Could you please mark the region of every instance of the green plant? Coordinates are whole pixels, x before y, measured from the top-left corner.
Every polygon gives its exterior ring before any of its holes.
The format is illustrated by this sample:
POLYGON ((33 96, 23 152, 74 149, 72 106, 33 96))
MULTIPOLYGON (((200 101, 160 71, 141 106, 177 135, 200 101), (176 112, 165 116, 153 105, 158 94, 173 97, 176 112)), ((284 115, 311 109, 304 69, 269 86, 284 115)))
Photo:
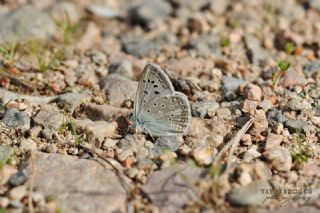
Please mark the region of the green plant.
POLYGON ((30 40, 26 40, 23 46, 23 48, 27 55, 31 56, 31 57, 35 58, 36 64, 39 71, 43 72, 51 68, 53 68, 57 66, 62 59, 63 58, 63 54, 61 50, 56 48, 48 43, 40 40, 28 39, 30 40))
POLYGON ((7 209, 0 208, 0 213, 8 213, 7 209))
POLYGON ((17 41, 14 41, 10 42, 5 42, 1 44, 0 48, 0 52, 1 56, 5 59, 7 63, 12 64, 14 61, 17 54, 18 44, 18 42, 17 41))
POLYGON ((220 39, 220 43, 221 47, 228 47, 230 44, 230 39, 229 38, 225 36, 221 36, 220 39))
POLYGON ((74 36, 74 34, 79 27, 80 26, 80 22, 74 23, 73 24, 70 18, 68 13, 66 11, 64 14, 65 16, 65 20, 67 21, 61 21, 55 20, 55 22, 57 26, 61 31, 62 29, 63 38, 63 42, 67 44, 70 44, 74 36))
POLYGON ((287 42, 285 45, 285 52, 289 55, 293 53, 295 49, 295 45, 291 42, 287 42))
POLYGON ((80 136, 77 132, 77 130, 73 119, 71 117, 70 122, 70 130, 72 134, 73 135, 74 135, 75 144, 78 146, 83 142, 83 138, 81 137, 80 136))
POLYGON ((280 61, 279 61, 277 66, 278 70, 272 74, 272 80, 273 90, 276 87, 278 80, 290 67, 292 65, 288 62, 282 60, 280 61))
POLYGON ((296 129, 296 135, 297 133, 296 140, 295 140, 298 146, 297 149, 291 149, 291 155, 294 163, 295 161, 297 164, 301 164, 308 161, 309 158, 312 157, 312 150, 307 146, 302 144, 301 129, 296 129))

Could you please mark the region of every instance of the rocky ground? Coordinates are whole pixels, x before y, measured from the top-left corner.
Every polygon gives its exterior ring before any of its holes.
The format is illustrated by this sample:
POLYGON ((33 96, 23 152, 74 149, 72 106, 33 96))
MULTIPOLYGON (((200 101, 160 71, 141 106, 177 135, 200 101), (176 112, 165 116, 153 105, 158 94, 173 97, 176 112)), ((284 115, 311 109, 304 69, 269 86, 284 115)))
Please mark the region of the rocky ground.
POLYGON ((320 202, 320 0, 285 0, 281 1, 249 0, 212 1, 208 0, 71 0, 67 1, 1 0, 0 8, 0 212, 48 212, 52 213, 77 212, 267 212, 319 212, 320 202), (131 112, 140 74, 148 61, 159 64, 164 68, 170 77, 176 90, 188 95, 192 111, 192 118, 188 134, 182 137, 168 137, 152 138, 148 135, 127 133, 125 117, 131 112))

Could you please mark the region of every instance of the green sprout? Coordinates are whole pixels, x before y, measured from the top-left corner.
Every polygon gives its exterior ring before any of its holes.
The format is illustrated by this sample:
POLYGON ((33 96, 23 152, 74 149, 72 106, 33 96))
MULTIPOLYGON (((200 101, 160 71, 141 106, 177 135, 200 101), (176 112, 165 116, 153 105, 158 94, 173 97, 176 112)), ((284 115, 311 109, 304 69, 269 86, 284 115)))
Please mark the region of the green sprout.
POLYGON ((17 41, 14 41, 10 42, 5 42, 1 44, 0 49, 0 55, 5 59, 8 64, 12 64, 14 61, 16 57, 17 53, 18 46, 18 42, 17 41))
POLYGON ((278 71, 274 72, 272 75, 272 80, 273 90, 276 87, 278 80, 290 67, 292 65, 288 62, 281 60, 280 62, 279 60, 277 67, 278 67, 278 71))
POLYGON ((287 42, 285 45, 285 52, 289 55, 290 55, 294 52, 295 48, 295 45, 291 42, 287 42))
POLYGON ((67 44, 70 44, 74 36, 74 34, 79 27, 80 26, 80 22, 74 23, 73 24, 70 18, 68 13, 66 12, 64 13, 66 21, 55 21, 56 24, 61 31, 62 29, 63 37, 63 42, 67 44))
POLYGON ((297 136, 296 137, 296 141, 298 145, 298 149, 296 150, 292 149, 291 151, 291 155, 294 162, 298 163, 296 164, 301 164, 308 161, 309 158, 312 157, 312 150, 308 147, 302 144, 301 129, 296 129, 297 136))
POLYGON ((27 54, 28 55, 35 58, 37 66, 37 69, 42 72, 44 72, 48 70, 49 69, 56 67, 62 59, 63 58, 63 54, 61 50, 60 49, 56 50, 48 43, 44 42, 45 41, 35 40, 31 39, 26 41, 23 46, 24 50, 27 54))
POLYGON ((228 47, 230 44, 230 39, 229 38, 225 36, 221 36, 220 41, 221 48, 222 47, 228 47))

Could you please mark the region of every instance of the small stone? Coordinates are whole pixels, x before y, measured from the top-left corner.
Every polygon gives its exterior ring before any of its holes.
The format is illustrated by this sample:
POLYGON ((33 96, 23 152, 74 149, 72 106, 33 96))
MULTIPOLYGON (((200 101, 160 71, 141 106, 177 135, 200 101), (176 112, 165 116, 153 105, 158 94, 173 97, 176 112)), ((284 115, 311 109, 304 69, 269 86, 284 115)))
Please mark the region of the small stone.
POLYGON ((9 206, 16 209, 20 209, 24 208, 24 205, 21 201, 17 200, 11 200, 9 204, 9 206))
POLYGON ((156 20, 161 20, 163 19, 170 14, 172 10, 171 6, 168 2, 161 0, 142 0, 136 5, 130 8, 129 9, 128 13, 130 18, 133 22, 139 23, 143 25, 147 25, 156 20))
POLYGON ((210 147, 199 147, 195 149, 194 149, 192 153, 193 156, 196 161, 200 164, 204 165, 208 165, 213 162, 214 157, 217 153, 217 150, 210 147))
POLYGON ((112 8, 107 5, 89 4, 87 8, 88 10, 89 11, 94 15, 101 18, 108 19, 118 17, 122 16, 121 15, 120 11, 116 10, 117 9, 112 8))
POLYGON ((52 128, 44 128, 41 132, 42 137, 43 137, 49 140, 53 139, 53 134, 54 136, 55 132, 52 128))
POLYGON ((70 22, 70 23, 74 24, 79 21, 80 17, 80 12, 75 5, 70 2, 62 1, 63 2, 58 2, 54 3, 52 7, 50 9, 50 14, 53 19, 57 22, 62 23, 66 23, 70 22))
POLYGON ((278 135, 282 133, 284 129, 283 126, 283 124, 281 123, 276 123, 276 124, 272 126, 272 130, 277 134, 278 134, 278 135))
POLYGON ((73 113, 76 108, 81 104, 86 101, 90 100, 90 94, 89 94, 85 92, 78 93, 76 92, 69 92, 59 95, 59 96, 56 101, 57 102, 59 107, 66 110, 68 112, 73 113))
POLYGON ((115 73, 125 77, 129 79, 132 79, 133 77, 133 66, 132 62, 128 60, 123 60, 125 61, 117 62, 119 63, 110 64, 109 69, 109 73, 115 73))
POLYGON ((245 162, 249 163, 253 160, 260 157, 261 155, 260 151, 259 153, 255 148, 251 148, 245 153, 243 158, 245 162))
POLYGON ((272 125, 274 125, 278 123, 283 123, 288 120, 287 119, 283 114, 281 110, 275 109, 271 109, 267 114, 267 118, 269 123, 272 125))
POLYGON ((16 172, 17 174, 17 169, 12 166, 8 165, 3 165, 1 170, 0 171, 0 186, 1 186, 7 183, 11 176, 15 174, 16 172))
POLYGON ((223 88, 222 86, 222 90, 224 97, 228 100, 234 100, 237 96, 238 90, 239 92, 239 87, 245 85, 246 83, 246 81, 237 78, 231 77, 223 76, 222 82, 223 88))
POLYGON ((166 151, 161 154, 160 155, 160 159, 162 162, 162 168, 170 166, 171 164, 175 162, 177 158, 177 154, 174 152, 170 151, 166 151))
POLYGON ((270 133, 269 133, 267 137, 265 148, 266 150, 278 147, 281 143, 283 139, 283 136, 281 135, 270 133))
POLYGON ((205 116, 210 114, 210 117, 213 117, 215 113, 218 109, 219 108, 219 104, 217 102, 213 101, 200 101, 198 102, 192 103, 191 106, 192 111, 192 115, 196 117, 204 118, 205 116))
POLYGON ((287 148, 283 147, 277 147, 264 152, 263 154, 270 163, 273 168, 279 171, 287 172, 290 171, 290 170, 292 166, 292 158, 290 152, 287 148))
POLYGON ((16 109, 12 108, 7 110, 2 121, 7 127, 12 128, 19 128, 23 130, 27 130, 30 129, 30 119, 28 115, 25 111, 20 111, 16 109))
POLYGON ((8 197, 13 200, 20 200, 26 195, 27 191, 27 189, 25 185, 20 185, 22 186, 18 186, 14 188, 9 191, 8 197))
POLYGON ((289 70, 284 73, 283 81, 282 79, 281 84, 285 88, 297 85, 303 86, 307 84, 308 82, 307 80, 302 73, 290 70, 289 70))
POLYGON ((262 92, 260 87, 255 85, 251 83, 250 83, 246 85, 245 86, 243 89, 243 96, 247 99, 257 101, 261 101, 262 96, 262 92))
POLYGON ((273 105, 272 101, 268 99, 264 99, 266 100, 261 101, 258 106, 264 110, 266 112, 271 109, 272 109, 273 105))
POLYGON ((125 77, 114 74, 111 74, 107 76, 108 77, 102 79, 100 83, 101 85, 102 90, 108 95, 108 99, 110 103, 110 105, 118 106, 118 107, 122 105, 123 104, 125 100, 134 100, 135 96, 137 90, 138 82, 133 81, 129 80, 125 77))
POLYGON ((0 197, 0 208, 5 209, 7 208, 10 202, 10 200, 6 197, 0 197))
POLYGON ((89 54, 90 59, 91 57, 92 62, 96 64, 101 66, 105 65, 107 61, 107 57, 106 56, 103 52, 97 50, 93 50, 95 51, 91 51, 89 54))
POLYGON ((13 186, 18 186, 26 182, 27 178, 27 177, 24 170, 19 170, 17 173, 10 177, 12 178, 9 179, 9 183, 13 186))
POLYGON ((118 140, 115 140, 110 138, 106 138, 103 143, 101 149, 105 149, 104 150, 111 148, 116 148, 116 144, 118 143, 118 140))
POLYGON ((161 153, 164 151, 170 151, 174 152, 178 150, 179 148, 179 142, 180 138, 175 136, 161 136, 163 137, 158 137, 155 143, 154 144, 153 150, 160 154, 161 153))
POLYGON ((199 33, 199 34, 208 32, 210 29, 210 27, 205 18, 203 15, 196 13, 198 14, 193 15, 191 19, 189 20, 189 24, 192 31, 199 33))
POLYGON ((309 163, 311 164, 304 165, 303 170, 302 168, 301 174, 307 177, 311 177, 316 176, 320 177, 320 168, 317 164, 313 163, 309 163))
POLYGON ((217 110, 216 114, 218 118, 227 118, 231 116, 231 112, 230 109, 226 108, 221 108, 217 110))
POLYGON ((35 126, 31 128, 30 131, 30 137, 34 139, 38 137, 42 129, 40 126, 35 126))
POLYGON ((250 134, 244 134, 241 139, 242 144, 248 146, 252 145, 252 139, 250 134))
POLYGON ((229 193, 227 197, 229 201, 230 201, 232 205, 238 205, 242 206, 253 205, 266 205, 267 203, 265 201, 268 196, 271 196, 267 193, 264 193, 260 190, 272 190, 272 188, 268 181, 262 180, 256 180, 245 186, 242 186, 234 189, 229 193))
POLYGON ((320 73, 320 61, 313 61, 309 63, 303 65, 303 70, 305 74, 307 77, 311 77, 315 75, 316 73, 320 73))
POLYGON ((241 109, 242 111, 248 113, 246 112, 250 112, 256 109, 258 105, 258 102, 253 100, 246 99, 242 102, 241 107, 241 109))
POLYGON ((5 147, 7 146, 0 145, 0 165, 5 165, 8 161, 13 152, 13 150, 9 147, 5 147))
POLYGON ((312 107, 310 103, 305 99, 298 97, 295 98, 290 101, 289 101, 287 105, 289 109, 297 111, 308 110, 308 109, 312 109, 312 107))
POLYGON ((243 171, 240 175, 238 179, 238 182, 243 186, 250 184, 252 182, 252 178, 249 172, 245 171, 243 171))
POLYGON ((36 150, 37 148, 37 144, 34 140, 30 139, 23 139, 20 143, 20 148, 25 151, 29 151, 36 150))
POLYGON ((58 148, 56 144, 54 144, 50 143, 46 145, 45 150, 47 153, 56 153, 58 150, 58 148))
POLYGON ((285 126, 289 129, 289 131, 293 133, 297 131, 299 129, 303 130, 305 133, 309 132, 313 129, 311 125, 310 125, 306 122, 302 120, 298 120, 290 119, 285 122, 285 126))
POLYGON ((260 135, 261 132, 265 131, 268 127, 268 122, 264 111, 262 110, 256 110, 254 115, 253 116, 253 124, 252 128, 250 132, 251 134, 256 136, 260 135))
POLYGON ((63 124, 64 119, 64 115, 61 113, 57 111, 49 111, 45 109, 41 110, 40 110, 38 114, 35 116, 33 120, 35 123, 44 127, 47 127, 57 129, 63 124))

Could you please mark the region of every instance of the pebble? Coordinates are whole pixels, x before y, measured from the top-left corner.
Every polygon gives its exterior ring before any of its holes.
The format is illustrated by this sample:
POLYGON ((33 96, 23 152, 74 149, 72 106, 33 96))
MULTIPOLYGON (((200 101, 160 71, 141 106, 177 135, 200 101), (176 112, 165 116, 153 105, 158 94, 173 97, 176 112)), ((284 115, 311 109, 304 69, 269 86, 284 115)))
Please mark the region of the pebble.
POLYGON ((252 182, 252 178, 249 172, 245 171, 243 171, 238 178, 239 179, 237 179, 240 184, 240 185, 244 186, 250 184, 252 182))
POLYGON ((61 1, 63 2, 58 2, 54 3, 49 12, 50 12, 51 17, 57 22, 62 23, 66 23, 71 22, 69 23, 74 24, 79 21, 80 17, 80 12, 77 7, 73 3, 65 1, 61 1))
POLYGON ((18 39, 17 37, 22 40, 29 38, 37 39, 41 39, 45 40, 53 36, 56 31, 56 26, 54 22, 49 15, 44 12, 40 11, 29 5, 23 6, 16 10, 7 14, 3 17, 1 17, 0 22, 0 26, 2 26, 0 30, 0 43, 7 41, 14 41, 18 39), (21 22, 19 28, 19 33, 17 33, 17 23, 21 22), (20 21, 23 20, 23 22, 20 21))
POLYGON ((271 185, 267 181, 263 180, 256 180, 247 185, 236 188, 231 190, 227 197, 231 204, 234 205, 244 206, 251 205, 266 205, 267 203, 268 202, 264 202, 266 198, 270 194, 263 194, 261 190, 264 189, 264 190, 268 190, 272 189, 271 185))
POLYGON ((73 113, 76 108, 80 106, 83 102, 89 101, 91 97, 89 93, 85 92, 78 93, 76 92, 70 92, 59 95, 59 96, 56 101, 57 102, 59 107, 62 109, 66 110, 68 112, 73 113))
POLYGON ((252 139, 250 134, 244 134, 241 139, 242 144, 248 146, 252 145, 252 139))
POLYGON ((287 119, 283 114, 281 110, 276 109, 272 109, 267 113, 267 117, 268 121, 271 125, 276 125, 274 124, 279 123, 283 124, 286 120, 287 122, 287 119))
POLYGON ((209 117, 213 117, 215 113, 218 109, 219 108, 219 104, 217 102, 208 100, 209 101, 199 101, 191 104, 192 116, 203 118, 208 115, 209 117))
POLYGON ((313 61, 303 65, 303 69, 304 73, 307 77, 311 77, 316 73, 320 72, 320 61, 313 61))
POLYGON ((264 99, 266 100, 261 101, 258 106, 264 110, 266 112, 270 110, 271 108, 272 110, 273 105, 272 101, 268 99, 264 99))
POLYGON ((302 73, 294 71, 293 71, 289 69, 289 70, 284 73, 283 80, 282 79, 281 84, 282 86, 287 88, 290 87, 297 85, 303 86, 307 84, 308 82, 307 80, 302 73))
POLYGON ((24 170, 19 170, 16 174, 12 175, 10 179, 9 178, 9 183, 13 186, 18 186, 26 182, 27 181, 27 177, 24 170))
POLYGON ((24 207, 24 205, 21 201, 17 200, 11 200, 9 204, 10 207, 17 209, 23 209, 24 207))
POLYGON ((298 97, 295 98, 288 102, 287 107, 292 110, 299 111, 312 109, 312 107, 310 103, 305 99, 298 97))
POLYGON ((241 109, 242 111, 248 113, 246 112, 251 112, 257 108, 258 104, 258 102, 253 100, 246 99, 242 102, 241 107, 241 109))
POLYGON ((299 129, 303 130, 306 133, 312 131, 313 127, 306 122, 302 120, 298 120, 290 119, 285 122, 285 126, 288 128, 291 133, 293 133, 297 131, 299 129))
POLYGON ((36 123, 34 124, 40 125, 44 127, 47 127, 57 129, 62 125, 65 119, 63 114, 57 111, 49 111, 46 109, 42 109, 44 110, 40 110, 33 120, 36 123))
POLYGON ((15 174, 17 171, 17 169, 10 165, 3 165, 1 170, 0 171, 0 186, 1 186, 7 183, 11 176, 15 174))
POLYGON ((20 143, 20 149, 26 151, 32 151, 37 149, 37 144, 34 140, 30 139, 23 139, 20 143))
POLYGON ((266 142, 265 148, 266 150, 278 147, 281 143, 284 137, 281 135, 270 133, 269 133, 267 137, 266 142))
POLYGON ((107 62, 107 57, 103 52, 96 50, 91 51, 89 53, 89 57, 91 58, 92 62, 100 66, 102 66, 106 64, 107 62))
POLYGON ((140 39, 124 39, 122 42, 123 50, 124 48, 125 52, 136 57, 141 57, 151 55, 158 55, 160 50, 158 46, 157 46, 151 41, 147 41, 140 39))
POLYGON ((51 128, 44 128, 41 132, 41 136, 49 140, 52 140, 55 133, 55 131, 51 128))
POLYGON ((310 163, 308 164, 303 166, 303 168, 301 172, 301 174, 307 177, 311 177, 316 176, 320 177, 320 167, 315 163, 310 163))
POLYGON ((225 98, 230 101, 235 99, 236 98, 238 93, 239 87, 245 85, 246 83, 246 81, 237 78, 231 77, 223 76, 222 83, 222 91, 225 98))
POLYGON ((162 20, 172 12, 172 10, 171 6, 168 2, 161 0, 142 0, 136 5, 130 8, 129 7, 128 13, 131 21, 144 25, 147 25, 156 20, 162 20))
POLYGON ((118 140, 115 140, 110 138, 106 138, 103 143, 101 149, 105 149, 104 150, 111 148, 116 148, 116 144, 118 143, 118 140))
POLYGON ((58 148, 56 144, 50 143, 45 146, 45 151, 48 153, 56 153, 58 150, 58 148))
POLYGON ((100 84, 103 91, 108 95, 109 103, 111 105, 121 107, 125 100, 134 100, 138 85, 138 82, 130 80, 122 76, 121 76, 114 74, 110 74, 105 78, 101 79, 101 80, 100 84))
POLYGON ((15 187, 9 191, 8 196, 10 199, 15 200, 20 200, 26 195, 27 191, 27 189, 25 185, 23 185, 15 187))
POLYGON ((119 63, 110 64, 109 69, 109 73, 116 73, 129 79, 132 79, 133 77, 133 66, 132 62, 128 60, 123 60, 125 61, 117 62, 119 63))
POLYGON ((197 162, 198 163, 202 165, 208 165, 213 162, 214 157, 217 153, 217 150, 210 147, 199 147, 195 149, 194 149, 192 153, 192 155, 197 162))
POLYGON ((260 87, 251 83, 250 83, 246 85, 245 85, 243 89, 243 96, 247 99, 255 101, 261 101, 262 96, 262 92, 260 87))
POLYGON ((30 131, 30 137, 34 139, 38 137, 42 129, 40 126, 35 126, 31 128, 30 131))
POLYGON ((249 163, 253 160, 260 157, 261 155, 260 151, 259 153, 255 148, 251 148, 244 154, 243 158, 245 162, 249 163))
POLYGON ((114 8, 109 7, 108 5, 90 4, 89 4, 87 8, 88 10, 89 11, 96 16, 102 18, 107 19, 119 17, 121 16, 121 12, 117 10, 114 8))
POLYGON ((25 111, 20 111, 14 108, 10 109, 8 109, 5 113, 4 117, 2 121, 7 127, 12 128, 19 128, 23 130, 27 130, 30 129, 30 119, 28 115, 25 111))
POLYGON ((2 165, 6 164, 13 152, 12 148, 1 145, 0 146, 0 164, 2 165))
POLYGON ((6 197, 0 197, 0 208, 5 209, 7 208, 10 202, 10 200, 6 197))
POLYGON ((220 118, 228 118, 230 117, 232 113, 231 113, 230 109, 226 108, 219 108, 216 112, 217 117, 220 118))
POLYGON ((263 154, 265 158, 266 158, 273 168, 279 171, 286 172, 290 171, 290 170, 292 166, 292 159, 290 151, 287 148, 283 147, 278 147, 267 150, 263 154))
POLYGON ((158 137, 155 142, 153 147, 152 148, 155 152, 160 154, 161 153, 165 151, 170 151, 174 152, 178 150, 179 148, 179 142, 180 138, 175 136, 161 136, 163 137, 158 137))
POLYGON ((161 153, 159 157, 162 162, 162 163, 161 167, 164 168, 169 166, 176 161, 177 157, 177 154, 174 152, 170 151, 166 151, 162 153, 161 153))
POLYGON ((268 121, 266 117, 265 112, 262 110, 256 110, 253 116, 253 125, 250 131, 250 133, 256 136, 260 135, 261 132, 265 131, 268 127, 268 121))

